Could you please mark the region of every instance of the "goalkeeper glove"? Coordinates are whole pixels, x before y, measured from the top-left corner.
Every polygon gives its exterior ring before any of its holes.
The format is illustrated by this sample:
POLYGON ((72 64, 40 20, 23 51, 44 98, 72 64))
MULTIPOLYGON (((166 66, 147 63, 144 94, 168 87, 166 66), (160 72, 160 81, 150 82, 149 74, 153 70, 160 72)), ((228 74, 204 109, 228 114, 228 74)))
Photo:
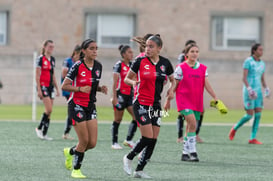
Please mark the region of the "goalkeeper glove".
POLYGON ((264 97, 269 98, 271 93, 270 89, 267 87, 266 87, 264 91, 264 97))
POLYGON ((255 100, 257 97, 257 93, 249 86, 248 88, 247 86, 248 95, 251 100, 255 100))

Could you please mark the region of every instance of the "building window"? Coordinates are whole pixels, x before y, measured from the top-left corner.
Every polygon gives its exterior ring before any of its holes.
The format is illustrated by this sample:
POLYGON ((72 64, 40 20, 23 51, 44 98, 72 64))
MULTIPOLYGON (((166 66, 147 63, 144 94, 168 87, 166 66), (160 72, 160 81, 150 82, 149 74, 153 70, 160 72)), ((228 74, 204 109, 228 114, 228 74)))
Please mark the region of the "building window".
POLYGON ((8 12, 1 12, 0 10, 0 45, 6 45, 7 43, 7 35, 8 19, 8 12))
POLYGON ((216 50, 248 50, 251 45, 256 42, 260 42, 261 40, 261 33, 262 19, 259 17, 232 17, 218 16, 214 16, 212 19, 212 48, 216 50))
POLYGON ((117 14, 96 14, 88 13, 86 16, 86 30, 85 37, 95 39, 100 47, 111 48, 118 46, 116 45, 125 44, 131 44, 130 38, 131 39, 133 35, 134 37, 135 25, 135 16, 133 15, 117 14))

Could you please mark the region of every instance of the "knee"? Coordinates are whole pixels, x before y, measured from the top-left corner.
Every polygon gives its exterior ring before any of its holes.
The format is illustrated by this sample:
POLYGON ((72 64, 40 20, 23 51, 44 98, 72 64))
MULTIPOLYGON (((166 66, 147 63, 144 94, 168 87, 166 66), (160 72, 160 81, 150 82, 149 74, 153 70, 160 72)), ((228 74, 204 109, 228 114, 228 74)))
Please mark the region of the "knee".
POLYGON ((96 147, 96 143, 98 143, 96 141, 92 141, 90 142, 89 142, 87 150, 88 149, 92 149, 96 147))
POLYGON ((87 148, 88 144, 88 139, 79 139, 79 142, 77 146, 77 150, 80 152, 84 152, 87 148))
POLYGON ((114 122, 115 122, 119 124, 121 123, 122 119, 121 118, 117 118, 117 120, 116 118, 114 122))
POLYGON ((44 112, 49 116, 50 116, 52 112, 52 108, 48 109, 44 112))

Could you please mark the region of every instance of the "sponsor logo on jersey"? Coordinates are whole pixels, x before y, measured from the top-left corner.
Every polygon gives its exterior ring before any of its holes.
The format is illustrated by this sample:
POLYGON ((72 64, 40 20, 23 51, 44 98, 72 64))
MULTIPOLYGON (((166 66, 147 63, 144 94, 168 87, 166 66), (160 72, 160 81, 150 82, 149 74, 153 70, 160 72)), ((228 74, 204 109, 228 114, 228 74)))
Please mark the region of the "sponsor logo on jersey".
POLYGON ((81 76, 85 77, 86 76, 86 72, 84 70, 82 73, 81 71, 81 76))
POLYGON ((127 71, 128 70, 126 66, 124 66, 123 69, 125 71, 127 71))
POLYGON ((46 61, 44 61, 44 65, 48 65, 48 62, 46 61))
POLYGON ((145 65, 144 68, 148 70, 150 69, 149 65, 145 65))

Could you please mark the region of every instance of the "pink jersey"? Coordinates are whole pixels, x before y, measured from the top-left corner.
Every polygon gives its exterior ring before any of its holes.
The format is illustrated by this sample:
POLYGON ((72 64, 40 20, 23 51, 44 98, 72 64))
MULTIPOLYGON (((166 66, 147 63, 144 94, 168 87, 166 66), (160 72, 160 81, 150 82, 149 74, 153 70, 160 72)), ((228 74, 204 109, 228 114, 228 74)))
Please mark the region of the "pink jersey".
POLYGON ((203 95, 205 83, 206 71, 207 67, 206 66, 202 64, 196 69, 191 68, 186 62, 184 62, 180 64, 179 65, 182 71, 183 77, 181 81, 179 83, 176 90, 176 96, 177 110, 180 111, 187 109, 190 109, 194 111, 203 112, 203 95))

